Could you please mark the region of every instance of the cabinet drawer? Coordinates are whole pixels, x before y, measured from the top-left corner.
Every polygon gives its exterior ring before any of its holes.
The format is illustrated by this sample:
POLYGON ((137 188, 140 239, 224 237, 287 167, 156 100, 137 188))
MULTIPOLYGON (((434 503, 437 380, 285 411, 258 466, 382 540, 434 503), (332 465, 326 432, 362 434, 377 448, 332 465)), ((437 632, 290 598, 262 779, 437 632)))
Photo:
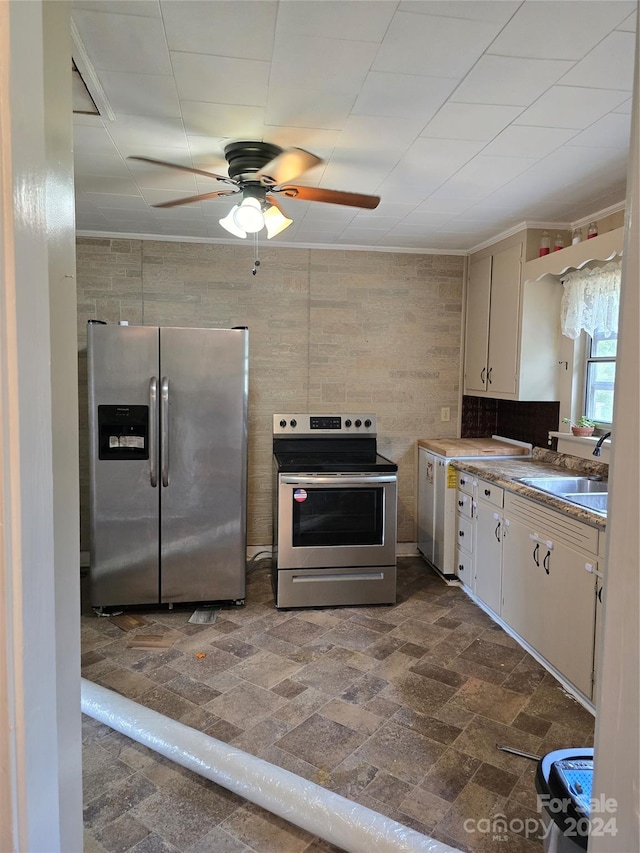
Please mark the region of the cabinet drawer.
POLYGON ((457 479, 457 487, 459 491, 469 495, 473 495, 474 487, 476 480, 472 475, 464 472, 458 472, 457 479))
POLYGON ((458 546, 464 548, 467 552, 472 553, 473 549, 473 525, 470 519, 458 516, 457 521, 456 539, 458 546))
POLYGON ((479 479, 477 495, 479 500, 485 501, 495 506, 502 508, 504 500, 504 490, 500 487, 491 482, 480 480, 479 479))
POLYGON ((473 563, 472 556, 465 550, 458 547, 456 557, 456 573, 459 579, 467 586, 471 587, 472 583, 472 575, 473 563))
POLYGON ((473 518, 473 500, 471 496, 458 490, 456 504, 458 513, 462 516, 468 518, 473 518))

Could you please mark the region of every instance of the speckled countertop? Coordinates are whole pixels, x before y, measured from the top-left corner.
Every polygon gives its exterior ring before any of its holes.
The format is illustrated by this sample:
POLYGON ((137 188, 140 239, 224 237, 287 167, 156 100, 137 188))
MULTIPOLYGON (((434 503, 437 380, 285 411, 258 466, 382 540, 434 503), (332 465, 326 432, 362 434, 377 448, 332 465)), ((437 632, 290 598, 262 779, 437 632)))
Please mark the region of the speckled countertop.
POLYGON ((563 475, 568 476, 599 475, 608 478, 608 465, 594 460, 588 460, 535 447, 532 456, 525 459, 468 459, 451 461, 454 467, 495 483, 508 490, 534 500, 602 530, 606 529, 606 516, 520 483, 517 479, 525 477, 563 475))

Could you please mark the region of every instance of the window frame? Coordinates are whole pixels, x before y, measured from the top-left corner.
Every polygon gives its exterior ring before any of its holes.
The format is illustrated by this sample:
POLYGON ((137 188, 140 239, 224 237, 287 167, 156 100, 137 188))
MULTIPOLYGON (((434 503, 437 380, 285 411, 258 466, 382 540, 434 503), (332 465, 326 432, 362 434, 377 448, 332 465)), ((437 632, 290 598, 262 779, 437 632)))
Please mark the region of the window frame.
MULTIPOLYGON (((584 407, 583 409, 586 416, 592 419, 596 423, 596 427, 605 429, 613 427, 613 403, 612 401, 611 421, 598 420, 592 417, 592 402, 594 398, 594 394, 597 389, 596 382, 590 382, 591 366, 601 364, 614 364, 614 375, 612 393, 615 401, 615 367, 617 363, 617 334, 615 334, 616 346, 616 355, 597 356, 592 354, 596 339, 585 332, 585 339, 584 361, 583 365, 584 371, 583 393, 584 407)), ((611 335, 607 338, 602 335, 598 340, 605 341, 610 340, 615 336, 611 335)))

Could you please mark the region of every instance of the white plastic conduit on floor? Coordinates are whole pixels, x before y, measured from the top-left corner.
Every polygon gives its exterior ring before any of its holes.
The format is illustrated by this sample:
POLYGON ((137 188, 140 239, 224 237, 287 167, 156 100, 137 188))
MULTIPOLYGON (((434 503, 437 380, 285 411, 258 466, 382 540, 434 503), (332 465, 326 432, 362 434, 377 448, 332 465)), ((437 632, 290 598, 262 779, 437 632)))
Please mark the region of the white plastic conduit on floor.
POLYGON ((288 771, 226 744, 83 678, 82 683, 82 712, 181 765, 317 836, 351 853, 460 853, 455 849, 421 834, 288 771))

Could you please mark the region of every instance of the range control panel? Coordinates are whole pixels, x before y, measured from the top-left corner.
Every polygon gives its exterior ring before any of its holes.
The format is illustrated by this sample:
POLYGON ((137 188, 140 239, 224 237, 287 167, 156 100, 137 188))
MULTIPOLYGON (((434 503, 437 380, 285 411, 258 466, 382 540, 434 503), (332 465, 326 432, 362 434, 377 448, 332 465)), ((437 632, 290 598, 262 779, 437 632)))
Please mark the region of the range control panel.
POLYGON ((376 436, 376 417, 373 413, 321 414, 307 414, 295 413, 293 414, 273 414, 273 436, 296 435, 304 436, 333 435, 365 435, 376 436))

